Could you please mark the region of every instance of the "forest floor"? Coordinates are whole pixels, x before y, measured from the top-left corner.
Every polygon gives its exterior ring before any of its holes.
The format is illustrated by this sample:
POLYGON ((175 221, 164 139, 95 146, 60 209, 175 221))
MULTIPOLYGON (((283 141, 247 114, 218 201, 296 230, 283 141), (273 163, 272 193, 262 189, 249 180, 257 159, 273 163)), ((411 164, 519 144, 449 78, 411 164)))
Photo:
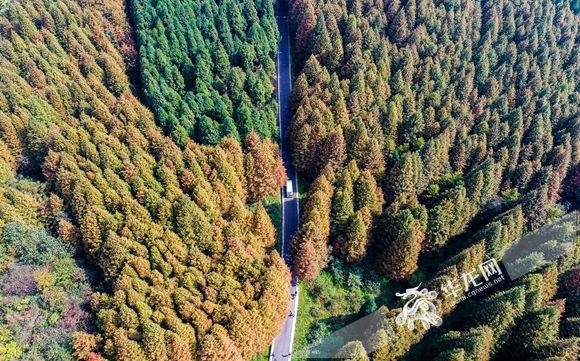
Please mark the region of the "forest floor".
POLYGON ((303 349, 339 329, 374 311, 381 305, 392 306, 396 300, 389 299, 385 296, 393 293, 389 291, 394 285, 385 278, 378 276, 369 266, 349 265, 345 264, 337 259, 331 259, 329 264, 314 281, 300 283, 300 293, 301 297, 298 309, 298 315, 294 345, 294 354, 299 353, 303 349))

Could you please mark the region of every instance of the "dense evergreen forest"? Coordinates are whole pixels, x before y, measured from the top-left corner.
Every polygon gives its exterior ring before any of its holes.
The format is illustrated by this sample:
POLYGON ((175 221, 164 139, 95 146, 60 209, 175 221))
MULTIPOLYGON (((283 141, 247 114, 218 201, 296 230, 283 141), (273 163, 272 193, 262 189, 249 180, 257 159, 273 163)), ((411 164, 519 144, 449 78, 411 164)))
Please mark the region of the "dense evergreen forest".
MULTIPOLYGON (((179 147, 157 127, 153 114, 135 97, 127 76, 147 61, 146 50, 138 56, 123 1, 19 0, 0 4, 0 166, 3 185, 0 194, 0 360, 34 360, 104 360, 243 360, 265 350, 277 333, 288 309, 290 274, 274 247, 275 229, 260 200, 277 192, 286 179, 276 144, 246 128, 241 147, 239 135, 224 138, 211 147, 173 136, 180 141, 179 147), (88 264, 79 268, 72 259, 73 254, 88 264)), ((199 79, 196 100, 213 93, 219 103, 217 80, 204 87, 199 79)), ((241 20, 236 34, 245 33, 246 20, 238 14, 239 4, 224 7, 241 20)), ((262 103, 257 102, 250 108, 267 107, 272 94, 269 87, 262 103)), ((258 59, 269 56, 276 40, 272 40, 258 59)), ((246 6, 246 16, 256 16, 254 7, 246 6)), ((250 34, 259 38, 264 31, 254 27, 250 34)), ((257 67, 257 54, 246 66, 257 67)), ((164 127, 170 123, 160 115, 157 119, 164 127)), ((245 76, 263 78, 259 71, 245 76)), ((233 76, 244 72, 234 67, 233 76)), ((201 25, 206 17, 197 14, 201 25)), ((153 107, 158 115, 164 108, 153 107)))
POLYGON ((273 0, 246 1, 234 0, 168 0, 164 1, 142 0, 131 0, 131 11, 135 22, 144 96, 163 129, 171 134, 177 144, 184 145, 189 137, 205 144, 217 144, 223 136, 244 139, 253 130, 262 138, 278 138, 277 117, 277 105, 272 83, 276 73, 275 58, 279 36, 274 14, 273 0))
MULTIPOLYGON (((567 2, 544 0, 537 1, 329 0, 291 0, 291 16, 298 73, 294 84, 292 101, 293 115, 291 135, 297 169, 313 182, 301 218, 302 225, 293 243, 297 275, 306 281, 315 280, 333 255, 347 263, 368 262, 391 281, 423 278, 429 289, 438 288, 491 257, 500 260, 507 249, 526 232, 532 232, 578 206, 580 147, 579 77, 580 73, 579 18, 567 2)), ((577 352, 578 323, 578 255, 569 257, 541 270, 457 313, 473 316, 439 338, 431 337, 414 348, 425 352, 416 359, 459 360, 484 360, 504 357, 515 349, 523 359, 575 359, 577 352)), ((375 341, 372 360, 388 360, 400 358, 426 333, 421 329, 400 340, 380 328, 370 338, 375 341)), ((373 346, 354 341, 341 351, 351 360, 366 360, 365 347, 373 346)), ((453 314, 454 306, 444 299, 438 308, 445 315, 453 314)), ((393 330, 397 310, 390 311, 393 330)))

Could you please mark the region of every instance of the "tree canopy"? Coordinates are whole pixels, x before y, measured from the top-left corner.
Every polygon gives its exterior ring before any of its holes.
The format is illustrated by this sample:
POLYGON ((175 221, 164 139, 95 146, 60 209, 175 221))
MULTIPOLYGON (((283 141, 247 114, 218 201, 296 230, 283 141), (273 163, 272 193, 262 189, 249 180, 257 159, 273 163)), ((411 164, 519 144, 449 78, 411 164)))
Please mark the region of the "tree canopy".
MULTIPOLYGON (((102 281, 94 294, 84 294, 96 319, 96 327, 76 336, 67 347, 80 359, 169 360, 219 359, 229 354, 246 360, 265 349, 278 332, 289 308, 290 273, 274 247, 275 231, 262 206, 250 208, 248 204, 277 193, 286 176, 275 144, 256 135, 251 126, 240 132, 230 121, 224 122, 222 135, 217 113, 235 117, 227 100, 213 86, 217 81, 204 57, 211 54, 228 66, 228 58, 199 46, 190 48, 200 60, 181 69, 198 74, 186 80, 203 90, 183 96, 195 103, 213 102, 217 106, 207 109, 204 134, 206 146, 174 134, 166 137, 155 121, 168 125, 163 106, 155 107, 153 97, 149 97, 156 117, 135 96, 128 78, 136 69, 136 51, 122 2, 61 0, 31 1, 24 0, 0 4, 0 84, 0 106, 0 168, 3 181, 10 182, 23 175, 38 178, 44 185, 33 192, 43 197, 41 217, 14 214, 8 203, 24 201, 3 192, 0 215, 3 232, 0 250, 13 249, 15 257, 24 265, 39 265, 75 252, 100 273, 102 281), (14 219, 29 220, 40 229, 11 225, 14 219), (239 142, 247 137, 247 146, 244 151, 239 142)), ((136 11, 141 65, 146 65, 150 48, 162 59, 182 59, 180 40, 221 46, 207 36, 216 29, 207 22, 219 11, 215 2, 201 2, 189 19, 166 11, 192 9, 192 2, 179 6, 157 1, 159 19, 173 18, 166 25, 147 11, 136 11), (155 34, 165 27, 172 46, 147 44, 145 20, 150 19, 155 34), (193 31, 177 38, 179 22, 204 28, 205 34, 193 31)), ((269 58, 277 33, 263 30, 254 17, 272 18, 271 3, 225 2, 221 2, 222 26, 227 17, 236 35, 229 45, 245 51, 231 55, 252 71, 245 74, 247 84, 269 84, 270 70, 255 69, 269 58), (240 35, 254 40, 240 43, 240 35)), ((61 302, 62 282, 70 281, 49 266, 35 282, 49 302, 61 302)), ((1 349, 19 357, 23 351, 0 319, 1 349)), ((162 85, 177 89, 184 79, 167 64, 156 64, 167 73, 162 85)), ((258 87, 253 95, 267 108, 273 92, 258 87)), ((71 318, 49 307, 48 323, 71 318)), ((227 67, 222 75, 224 80, 244 73, 227 67)), ((150 74, 144 74, 145 92, 152 92, 150 74)), ((251 115, 259 106, 243 99, 251 115)), ((39 206, 31 201, 29 213, 39 206)), ((270 137, 269 127, 261 136, 270 137)))
POLYGON ((458 1, 402 0, 380 2, 364 0, 340 1, 292 0, 290 20, 298 56, 292 98, 293 117, 290 131, 296 167, 305 178, 316 179, 329 166, 337 175, 332 184, 330 244, 340 257, 353 261, 352 250, 362 247, 373 251, 356 251, 360 254, 378 254, 377 265, 391 276, 393 266, 406 268, 405 279, 416 269, 417 256, 395 258, 393 247, 405 247, 422 252, 439 250, 464 231, 480 213, 498 214, 520 203, 526 230, 532 230, 542 226, 550 209, 561 196, 574 201, 580 152, 578 126, 578 18, 568 2, 538 1, 458 1), (361 226, 347 226, 363 198, 356 196, 358 186, 366 202, 373 203, 367 240, 362 242, 361 226), (408 210, 418 222, 413 233, 392 225, 398 219, 409 217, 408 210), (354 164, 365 177, 364 185, 341 174, 354 164), (404 263, 395 265, 393 257, 404 263), (511 198, 500 197, 503 192, 511 198))
POLYGON ((164 131, 172 136, 177 145, 184 146, 189 137, 203 144, 216 145, 222 137, 227 136, 244 140, 253 130, 262 138, 278 138, 277 115, 277 103, 274 95, 272 80, 276 73, 275 59, 279 35, 274 13, 273 1, 207 0, 130 0, 130 10, 135 26, 137 45, 139 52, 140 76, 144 98, 164 131))

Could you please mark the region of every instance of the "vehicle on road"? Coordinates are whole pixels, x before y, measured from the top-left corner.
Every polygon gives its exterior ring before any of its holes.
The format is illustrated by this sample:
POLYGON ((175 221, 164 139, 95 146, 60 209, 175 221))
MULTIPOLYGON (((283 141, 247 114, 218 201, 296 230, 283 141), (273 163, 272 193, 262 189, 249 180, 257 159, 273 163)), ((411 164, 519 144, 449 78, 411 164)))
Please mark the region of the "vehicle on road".
POLYGON ((292 198, 294 194, 293 189, 293 185, 292 180, 288 180, 286 184, 286 197, 288 198, 292 198))

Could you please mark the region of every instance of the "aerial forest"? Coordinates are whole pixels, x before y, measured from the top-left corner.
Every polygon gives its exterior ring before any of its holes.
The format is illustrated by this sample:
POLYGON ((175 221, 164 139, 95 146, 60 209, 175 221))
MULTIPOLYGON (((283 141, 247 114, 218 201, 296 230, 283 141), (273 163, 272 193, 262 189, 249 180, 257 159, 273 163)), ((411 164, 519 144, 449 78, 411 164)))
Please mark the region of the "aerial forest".
MULTIPOLYGON (((243 360, 265 350, 277 333, 288 309, 290 273, 275 248, 275 228, 260 201, 277 191, 286 178, 276 143, 270 140, 270 128, 252 127, 218 136, 217 140, 199 142, 176 136, 181 128, 193 131, 184 114, 178 127, 159 114, 178 114, 164 103, 156 108, 155 92, 146 85, 142 96, 154 105, 148 110, 129 78, 146 65, 147 36, 133 38, 123 1, 27 1, 3 2, 0 14, 0 143, 1 154, 0 261, 0 359, 5 360, 196 360, 243 360), (79 269, 72 257, 84 260, 79 269)), ((222 103, 225 118, 212 118, 210 122, 232 123, 231 103, 219 89, 217 78, 205 86, 199 73, 196 96, 200 102, 215 100, 218 105, 203 111, 215 115, 222 103)), ((251 103, 244 91, 237 92, 242 109, 247 101, 249 110, 266 107, 271 91, 270 47, 276 45, 275 37, 259 57, 250 58, 249 68, 263 61, 265 78, 259 71, 246 74, 249 80, 255 75, 268 90, 263 103, 251 103)), ((245 73, 237 67, 227 68, 222 81, 245 73)), ((234 5, 226 16, 239 16, 241 2, 234 5)), ((256 11, 253 7, 245 10, 250 16, 256 11)))
MULTIPOLYGON (((578 206, 580 147, 580 109, 578 81, 580 73, 579 20, 578 12, 565 1, 457 1, 410 0, 372 1, 292 0, 290 7, 297 73, 293 86, 291 136, 295 166, 312 185, 301 218, 301 228, 292 241, 296 272, 301 279, 314 282, 331 260, 338 258, 346 265, 368 264, 387 279, 402 283, 421 278, 431 289, 469 271, 491 257, 500 260, 508 248, 524 234, 535 231, 578 206)), ((556 356, 565 361, 575 359, 577 344, 566 338, 579 336, 577 326, 561 326, 562 334, 558 338, 558 322, 567 325, 566 316, 577 325, 578 294, 557 284, 558 280, 578 279, 578 255, 565 259, 526 277, 521 284, 493 295, 461 313, 474 312, 478 316, 437 339, 432 337, 415 349, 428 350, 417 360, 484 360, 505 357, 508 349, 517 349, 523 359, 556 356), (530 304, 528 292, 537 292, 544 295, 530 304), (569 296, 569 307, 563 307, 564 298, 569 296)), ((422 337, 421 331, 396 342, 382 330, 368 337, 385 341, 372 355, 372 360, 393 360, 405 355, 422 337)), ((349 360, 364 360, 368 352, 360 342, 344 346, 349 360)), ((454 306, 441 302, 442 314, 450 314, 454 306)), ((391 311, 393 329, 396 312, 391 311)))
POLYGON ((377 267, 390 278, 407 278, 416 268, 418 254, 443 248, 449 240, 462 233, 478 214, 489 211, 497 214, 510 208, 522 207, 527 231, 539 228, 565 188, 574 189, 578 184, 565 184, 567 175, 573 173, 580 161, 579 110, 577 81, 579 73, 578 18, 565 3, 525 1, 518 5, 507 1, 472 2, 392 1, 377 4, 371 1, 292 1, 292 24, 295 29, 295 47, 308 50, 299 54, 300 72, 294 84, 292 136, 296 166, 305 176, 313 178, 314 194, 324 182, 326 202, 306 202, 317 211, 304 213, 303 223, 318 223, 321 216, 327 224, 315 237, 296 237, 295 252, 298 259, 304 258, 303 278, 311 278, 325 265, 324 252, 311 253, 307 250, 321 248, 330 238, 334 252, 349 262, 359 261, 371 247, 377 252, 377 267), (414 251, 396 254, 396 247, 414 251))
POLYGON ((297 317, 294 353, 306 344, 316 344, 348 323, 367 316, 372 320, 362 333, 351 336, 332 358, 353 361, 576 361, 580 352, 580 95, 580 4, 571 0, 0 0, 0 361, 244 361, 264 361, 288 317, 297 317), (396 321, 405 303, 394 295, 416 285, 439 291, 492 259, 526 273, 493 286, 473 298, 460 286, 455 297, 440 296, 434 303, 443 321, 442 327, 406 329, 396 321), (289 21, 291 45, 291 119, 288 132, 281 132, 277 78, 280 35, 278 22, 289 21), (299 198, 299 226, 285 255, 283 211, 285 198, 299 198), (299 176, 292 196, 282 190, 291 175, 290 158, 299 176), (298 277, 300 314, 288 314, 296 295, 288 293, 298 277), (536 234, 571 237, 572 243, 540 242, 536 234), (276 19, 281 1, 288 1, 290 17, 276 19), (289 142, 291 151, 281 156, 282 140, 289 142))

